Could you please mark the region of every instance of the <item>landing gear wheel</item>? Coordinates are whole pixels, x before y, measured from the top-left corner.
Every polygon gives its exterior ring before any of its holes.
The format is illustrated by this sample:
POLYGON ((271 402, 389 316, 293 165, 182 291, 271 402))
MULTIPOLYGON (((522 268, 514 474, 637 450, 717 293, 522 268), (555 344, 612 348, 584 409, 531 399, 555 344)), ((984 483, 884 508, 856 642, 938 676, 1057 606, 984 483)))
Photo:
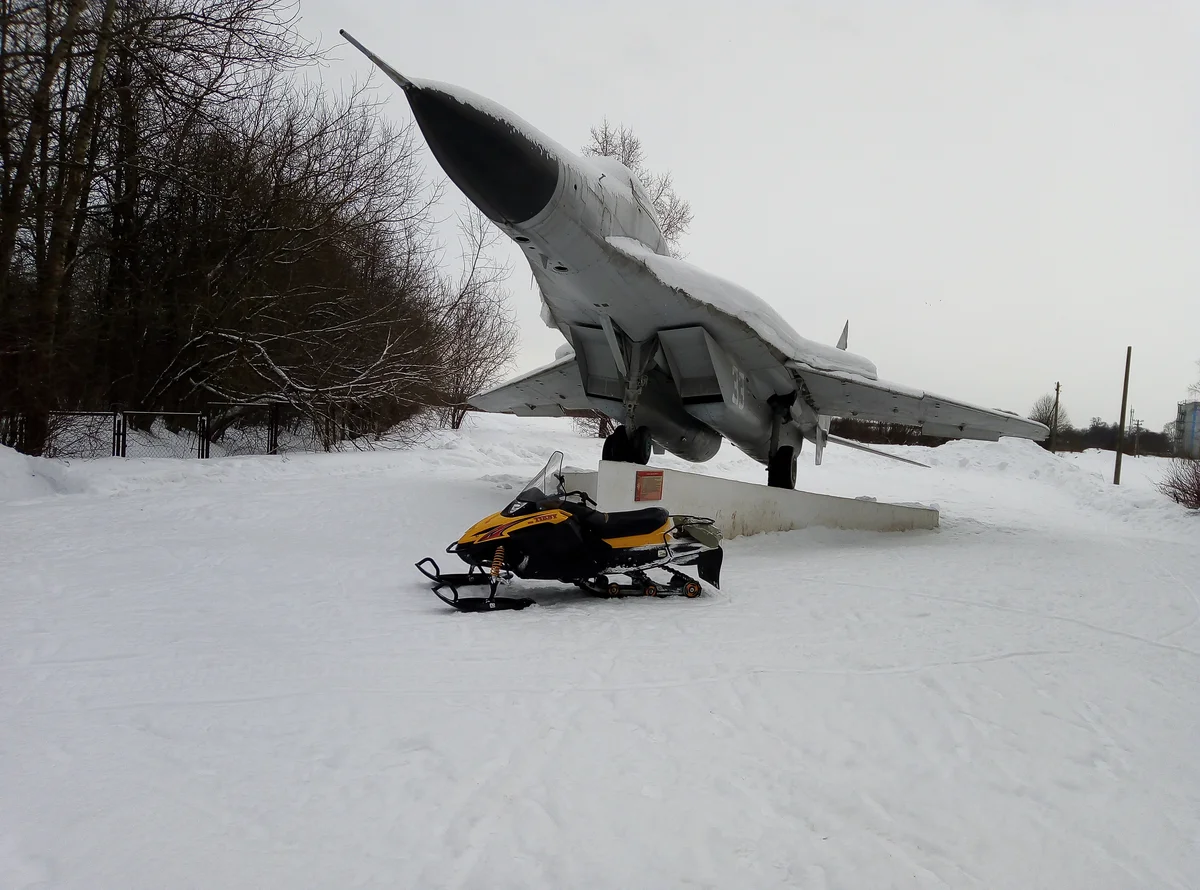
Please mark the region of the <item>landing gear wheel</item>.
POLYGON ((615 582, 610 582, 607 586, 607 593, 609 597, 619 597, 622 593, 622 589, 621 585, 615 582))
POLYGON ((771 457, 768 464, 768 486, 794 490, 797 478, 797 456, 792 446, 781 446, 771 457))
POLYGON ((687 581, 684 586, 684 595, 688 598, 694 598, 700 595, 702 591, 701 585, 695 581, 687 581))
POLYGON ((650 431, 644 426, 637 428, 631 435, 624 426, 620 426, 606 438, 602 451, 602 459, 611 461, 633 463, 644 465, 648 463, 652 453, 653 443, 650 431))
POLYGON ((651 434, 647 427, 642 426, 637 428, 629 439, 629 460, 634 463, 646 465, 651 457, 653 444, 651 434))
POLYGON ((650 597, 657 597, 659 592, 656 584, 652 583, 647 583, 643 588, 643 595, 650 597))
POLYGON ((624 426, 618 426, 616 430, 605 439, 602 451, 602 460, 625 462, 629 451, 629 439, 628 434, 624 426))

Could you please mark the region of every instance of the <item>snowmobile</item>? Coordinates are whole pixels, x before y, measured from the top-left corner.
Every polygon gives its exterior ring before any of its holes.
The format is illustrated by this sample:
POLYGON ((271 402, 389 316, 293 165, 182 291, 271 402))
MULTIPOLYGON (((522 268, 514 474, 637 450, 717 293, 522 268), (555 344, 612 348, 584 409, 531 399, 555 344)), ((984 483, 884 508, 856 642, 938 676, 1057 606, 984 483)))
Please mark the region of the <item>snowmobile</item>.
POLYGON ((655 507, 623 512, 601 512, 592 498, 583 491, 566 491, 561 452, 555 451, 544 468, 530 480, 504 509, 479 521, 445 549, 469 565, 466 573, 443 573, 432 557, 421 559, 415 567, 433 583, 433 591, 444 603, 464 612, 522 609, 535 603, 528 597, 497 596, 500 587, 514 578, 553 580, 576 585, 588 594, 607 597, 681 595, 692 599, 703 591, 700 582, 675 567, 694 566, 700 579, 718 588, 722 554, 719 532, 709 518, 669 514, 666 509, 655 507), (487 596, 461 596, 461 588, 488 585, 487 596), (652 569, 668 575, 667 580, 655 580, 648 574, 652 569), (613 576, 627 576, 628 584, 613 576))

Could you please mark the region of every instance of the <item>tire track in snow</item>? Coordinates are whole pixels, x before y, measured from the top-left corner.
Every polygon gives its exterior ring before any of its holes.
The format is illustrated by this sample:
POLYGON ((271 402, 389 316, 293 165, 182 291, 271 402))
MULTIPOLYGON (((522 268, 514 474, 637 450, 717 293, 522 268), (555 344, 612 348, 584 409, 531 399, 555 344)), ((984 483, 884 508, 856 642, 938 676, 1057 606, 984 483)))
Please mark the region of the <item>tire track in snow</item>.
MULTIPOLYGON (((926 593, 858 582, 824 578, 819 583, 879 591, 894 595, 901 595, 1014 614, 1018 614, 1045 620, 1050 620, 1068 623, 1100 633, 1199 658, 1200 652, 1186 647, 1162 642, 1127 632, 1099 626, 1078 618, 999 604, 980 600, 973 600, 926 593)), ((817 579, 803 578, 797 579, 816 583, 817 579)))
MULTIPOLYGON (((1150 565, 1149 571, 1167 576, 1174 584, 1188 595, 1192 603, 1193 611, 1192 617, 1180 626, 1157 637, 1156 641, 1161 642, 1177 635, 1196 625, 1200 620, 1200 597, 1193 586, 1168 567, 1162 559, 1147 559, 1150 565)), ((1147 548, 1130 544, 1140 556, 1145 557, 1147 548)))
POLYGON ((435 697, 487 694, 551 695, 557 697, 574 694, 607 694, 615 692, 666 690, 724 683, 753 675, 783 674, 824 676, 881 676, 902 675, 948 667, 982 664, 1016 659, 1077 654, 1075 649, 1046 649, 1001 652, 944 661, 862 668, 813 666, 793 667, 769 667, 748 665, 708 676, 612 685, 574 686, 556 688, 500 686, 492 688, 482 686, 425 688, 405 690, 392 688, 374 689, 355 687, 285 691, 250 696, 189 700, 144 700, 97 705, 30 711, 29 717, 153 708, 184 708, 233 706, 282 700, 327 697, 341 698, 347 694, 359 695, 435 697))
POLYGON ((460 833, 455 826, 466 823, 466 841, 457 845, 466 849, 456 855, 446 876, 446 863, 440 862, 426 866, 416 886, 438 886, 459 890, 467 885, 481 857, 491 844, 490 832, 497 826, 506 824, 501 811, 519 799, 528 799, 524 792, 537 772, 561 747, 582 706, 581 702, 560 710, 558 703, 565 690, 551 697, 545 711, 560 727, 546 727, 541 719, 534 733, 511 745, 487 767, 485 777, 455 799, 435 833, 436 842, 444 849, 453 849, 455 845, 448 841, 460 833))

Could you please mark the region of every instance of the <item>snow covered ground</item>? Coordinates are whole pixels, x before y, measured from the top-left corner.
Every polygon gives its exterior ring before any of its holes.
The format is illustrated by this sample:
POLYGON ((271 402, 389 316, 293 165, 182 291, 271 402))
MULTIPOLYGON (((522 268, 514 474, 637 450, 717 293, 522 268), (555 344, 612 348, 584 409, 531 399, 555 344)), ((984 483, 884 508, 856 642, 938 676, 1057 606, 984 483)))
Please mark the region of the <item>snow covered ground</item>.
MULTIPOLYGON (((813 490, 939 504, 940 531, 889 535, 815 529, 727 541, 723 588, 697 599, 595 601, 544 583, 525 585, 541 603, 523 612, 459 616, 434 599, 411 565, 502 504, 557 446, 574 465, 594 465, 601 443, 575 438, 566 423, 485 416, 410 451, 182 460, 34 461, 0 449, 0 888, 14 888, 779 887, 1179 888, 1200 886, 1200 520, 1154 492, 1154 459, 1126 460, 1122 488, 1111 486, 1111 454, 1053 457, 1029 442, 965 443, 904 451, 934 464, 927 471, 832 447, 822 468, 802 463, 801 485, 813 490)), ((702 471, 761 481, 766 472, 727 445, 702 471)))

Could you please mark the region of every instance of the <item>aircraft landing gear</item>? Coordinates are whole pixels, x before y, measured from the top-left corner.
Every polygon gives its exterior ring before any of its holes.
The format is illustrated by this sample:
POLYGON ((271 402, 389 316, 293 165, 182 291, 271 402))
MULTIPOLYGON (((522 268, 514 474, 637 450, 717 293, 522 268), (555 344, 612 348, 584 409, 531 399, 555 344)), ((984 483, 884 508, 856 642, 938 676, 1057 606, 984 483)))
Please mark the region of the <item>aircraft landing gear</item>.
POLYGON ((649 461, 652 451, 652 439, 649 429, 644 426, 637 427, 631 435, 624 426, 619 426, 605 441, 602 452, 602 459, 607 460, 645 465, 649 461))
POLYGON ((658 346, 656 334, 643 341, 633 341, 618 331, 606 314, 602 313, 600 320, 618 372, 624 379, 623 405, 625 422, 606 438, 601 459, 646 465, 653 451, 653 443, 649 428, 634 425, 638 404, 643 390, 647 383, 647 375, 654 362, 658 346))
POLYGON ((631 461, 641 465, 646 465, 649 461, 652 451, 653 443, 649 428, 640 425, 633 433, 629 440, 631 461))
POLYGON ((773 412, 769 449, 768 470, 768 487, 794 489, 797 478, 798 455, 796 449, 789 445, 780 446, 779 441, 783 423, 791 420, 791 407, 796 395, 792 393, 787 397, 773 396, 768 400, 773 412))
POLYGON ((624 425, 618 426, 615 431, 606 437, 602 451, 602 460, 615 461, 625 461, 624 455, 628 449, 628 435, 624 425))
POLYGON ((778 448, 769 460, 768 467, 768 486, 777 488, 794 489, 797 479, 798 458, 792 446, 783 446, 778 448))

